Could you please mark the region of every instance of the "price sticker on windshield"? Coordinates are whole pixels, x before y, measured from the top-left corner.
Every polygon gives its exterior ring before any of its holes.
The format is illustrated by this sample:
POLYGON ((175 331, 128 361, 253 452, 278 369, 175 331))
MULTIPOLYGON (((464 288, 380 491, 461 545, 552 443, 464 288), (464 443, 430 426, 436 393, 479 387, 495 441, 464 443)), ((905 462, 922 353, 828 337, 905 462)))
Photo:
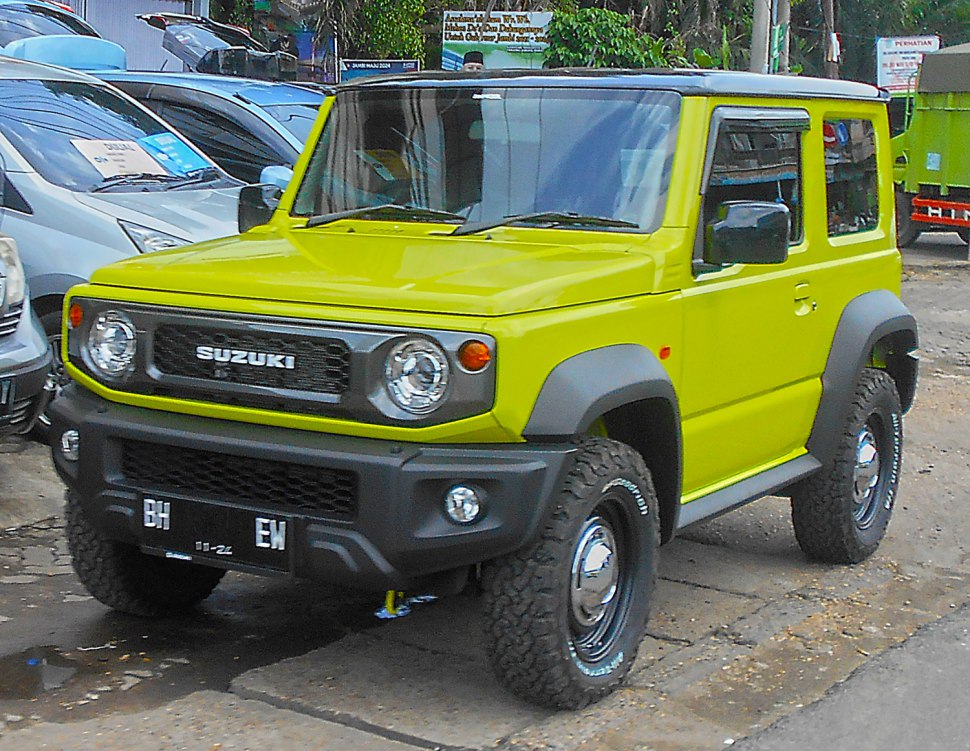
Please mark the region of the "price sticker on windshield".
POLYGON ((101 140, 71 139, 71 143, 104 178, 109 178, 124 175, 153 174, 165 175, 169 174, 141 145, 134 141, 120 140, 101 140))

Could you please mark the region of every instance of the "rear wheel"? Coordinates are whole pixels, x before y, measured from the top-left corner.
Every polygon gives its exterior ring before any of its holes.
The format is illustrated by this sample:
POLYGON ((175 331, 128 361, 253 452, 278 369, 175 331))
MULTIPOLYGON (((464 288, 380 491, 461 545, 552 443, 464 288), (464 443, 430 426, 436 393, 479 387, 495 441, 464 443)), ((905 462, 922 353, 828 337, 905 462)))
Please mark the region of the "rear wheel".
POLYGON ((876 550, 884 535, 892 513, 900 472, 902 449, 902 411, 895 383, 886 371, 866 368, 860 378, 832 465, 795 487, 791 501, 793 526, 798 544, 810 558, 831 563, 854 563, 864 560, 876 550))
POLYGON ((912 220, 912 200, 914 195, 897 189, 895 194, 896 216, 897 243, 900 248, 910 247, 920 233, 917 223, 912 220))
POLYGON ((486 646, 496 675, 513 692, 526 700, 550 707, 576 710, 612 692, 632 666, 646 625, 656 572, 659 531, 656 497, 649 472, 639 454, 622 443, 602 438, 587 438, 561 490, 559 501, 539 540, 530 547, 483 566, 483 596, 486 646))
POLYGON ((187 611, 207 597, 225 574, 224 570, 143 554, 137 547, 104 538, 87 520, 76 495, 69 492, 66 505, 66 531, 74 569, 88 592, 104 604, 118 611, 141 616, 157 616, 187 611))

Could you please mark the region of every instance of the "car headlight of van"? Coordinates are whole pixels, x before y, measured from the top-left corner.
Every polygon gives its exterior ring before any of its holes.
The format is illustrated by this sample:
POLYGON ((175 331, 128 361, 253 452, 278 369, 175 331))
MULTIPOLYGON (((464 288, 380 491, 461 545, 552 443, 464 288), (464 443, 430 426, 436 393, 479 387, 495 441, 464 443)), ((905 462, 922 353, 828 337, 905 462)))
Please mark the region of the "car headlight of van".
POLYGON ((109 379, 123 378, 133 370, 137 344, 137 334, 135 326, 131 319, 126 313, 115 310, 108 310, 99 313, 91 324, 87 337, 86 346, 89 362, 97 372, 109 379))
POLYGON ((4 284, 0 286, 0 305, 5 304, 9 306, 18 304, 23 301, 26 293, 25 273, 20 260, 15 239, 7 237, 0 237, 0 273, 4 278, 4 284))
POLYGON ((190 241, 147 227, 119 219, 119 224, 140 252, 145 253, 158 251, 180 247, 189 243, 190 241))
POLYGON ((392 347, 385 361, 384 380, 386 389, 392 401, 404 411, 417 415, 427 414, 438 408, 445 399, 449 387, 450 368, 448 358, 441 347, 427 339, 410 338, 392 347))

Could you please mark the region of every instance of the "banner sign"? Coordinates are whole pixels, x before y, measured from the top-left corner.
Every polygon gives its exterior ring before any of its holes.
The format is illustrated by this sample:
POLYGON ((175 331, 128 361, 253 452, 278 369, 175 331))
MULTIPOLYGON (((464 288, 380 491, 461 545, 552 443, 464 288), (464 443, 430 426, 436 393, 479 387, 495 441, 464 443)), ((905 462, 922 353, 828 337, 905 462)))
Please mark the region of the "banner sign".
POLYGON ((545 48, 549 45, 546 39, 546 29, 552 17, 551 12, 471 11, 444 11, 443 27, 442 68, 446 70, 460 70, 466 53, 474 51, 482 53, 485 69, 517 68, 542 69, 545 48))
POLYGON ((935 52, 940 49, 940 37, 929 36, 895 37, 879 37, 876 41, 876 60, 877 78, 876 85, 893 92, 907 92, 914 85, 915 75, 926 53, 935 52))
POLYGON ((420 61, 412 59, 396 60, 349 59, 341 59, 340 64, 340 79, 341 83, 357 78, 381 74, 402 73, 411 73, 420 71, 420 61))

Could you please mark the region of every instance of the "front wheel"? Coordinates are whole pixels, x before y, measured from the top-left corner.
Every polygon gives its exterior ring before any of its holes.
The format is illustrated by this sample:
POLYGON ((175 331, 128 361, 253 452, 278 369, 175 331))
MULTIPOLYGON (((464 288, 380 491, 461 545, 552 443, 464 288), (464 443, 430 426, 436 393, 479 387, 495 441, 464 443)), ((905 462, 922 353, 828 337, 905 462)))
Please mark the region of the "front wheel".
POLYGON ((656 574, 659 540, 658 507, 650 474, 638 452, 619 442, 592 437, 583 443, 578 458, 564 481, 557 504, 540 538, 531 546, 483 566, 483 598, 486 647, 496 676, 514 693, 527 700, 550 708, 579 709, 613 691, 632 666, 646 626, 656 574))
POLYGON ((69 491, 65 510, 67 539, 74 569, 88 592, 104 604, 118 611, 139 616, 154 616, 169 615, 190 610, 210 594, 225 574, 224 570, 202 566, 193 563, 153 556, 141 552, 136 546, 106 539, 88 522, 77 496, 69 491))
POLYGON ((803 551, 812 559, 832 563, 858 563, 876 551, 884 535, 892 513, 900 473, 902 450, 902 410, 894 380, 884 371, 867 367, 860 378, 838 444, 834 462, 818 474, 797 485, 791 497, 792 519, 796 538, 803 551))

